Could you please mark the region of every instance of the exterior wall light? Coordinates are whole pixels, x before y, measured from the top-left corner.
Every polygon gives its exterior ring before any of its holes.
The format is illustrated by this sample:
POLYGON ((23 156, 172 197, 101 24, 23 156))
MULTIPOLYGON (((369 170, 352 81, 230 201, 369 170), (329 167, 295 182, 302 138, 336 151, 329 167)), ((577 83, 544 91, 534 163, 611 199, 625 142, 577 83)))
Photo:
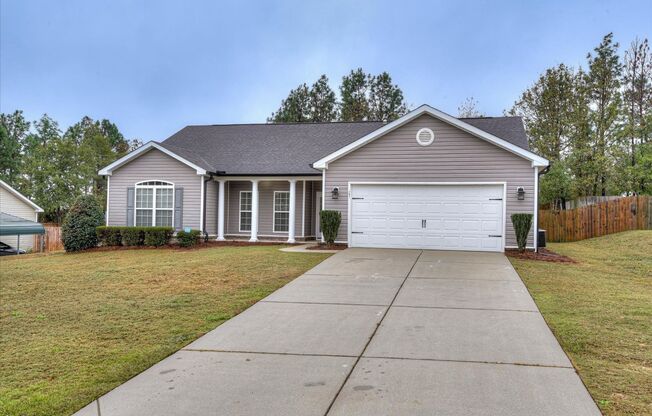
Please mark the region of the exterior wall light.
POLYGON ((517 190, 517 199, 520 200, 524 200, 525 198, 525 191, 523 187, 518 187, 517 190))
POLYGON ((335 200, 339 198, 339 189, 338 187, 334 187, 331 193, 332 195, 332 199, 336 199, 335 200))

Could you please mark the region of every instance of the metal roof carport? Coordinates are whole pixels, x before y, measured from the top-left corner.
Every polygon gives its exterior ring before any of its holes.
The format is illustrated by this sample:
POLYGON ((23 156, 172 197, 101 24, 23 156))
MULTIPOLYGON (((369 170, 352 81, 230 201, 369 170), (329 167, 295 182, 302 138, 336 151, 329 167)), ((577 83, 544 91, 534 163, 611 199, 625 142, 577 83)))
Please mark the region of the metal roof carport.
POLYGON ((41 235, 45 234, 45 229, 43 225, 37 222, 31 221, 5 213, 0 211, 0 236, 13 235, 18 235, 18 243, 16 249, 20 250, 20 235, 41 235))

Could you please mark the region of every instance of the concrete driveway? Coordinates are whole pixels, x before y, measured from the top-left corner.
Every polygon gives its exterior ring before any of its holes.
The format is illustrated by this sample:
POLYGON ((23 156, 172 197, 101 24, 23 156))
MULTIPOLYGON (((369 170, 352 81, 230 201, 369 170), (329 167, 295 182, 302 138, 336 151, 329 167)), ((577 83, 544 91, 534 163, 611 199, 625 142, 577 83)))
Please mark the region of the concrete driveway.
POLYGON ((80 415, 347 415, 597 415, 601 414, 542 317, 516 272, 503 254, 409 250, 349 249, 337 254, 221 326, 82 409, 80 415))

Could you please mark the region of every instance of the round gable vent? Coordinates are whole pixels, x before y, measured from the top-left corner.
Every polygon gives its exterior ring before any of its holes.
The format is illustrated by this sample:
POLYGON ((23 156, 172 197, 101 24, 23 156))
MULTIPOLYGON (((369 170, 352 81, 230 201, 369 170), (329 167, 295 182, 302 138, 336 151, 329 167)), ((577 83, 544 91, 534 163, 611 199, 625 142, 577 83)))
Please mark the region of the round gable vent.
POLYGON ((423 146, 427 146, 433 143, 434 139, 434 133, 431 129, 427 128, 422 128, 417 132, 416 136, 416 140, 419 145, 423 146))

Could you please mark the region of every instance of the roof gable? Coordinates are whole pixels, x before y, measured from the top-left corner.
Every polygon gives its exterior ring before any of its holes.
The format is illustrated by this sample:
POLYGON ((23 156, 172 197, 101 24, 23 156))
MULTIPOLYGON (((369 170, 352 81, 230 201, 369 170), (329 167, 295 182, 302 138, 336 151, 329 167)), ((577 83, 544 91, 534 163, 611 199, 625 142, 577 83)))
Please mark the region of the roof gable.
POLYGON ((5 182, 1 180, 0 181, 0 186, 12 194, 16 197, 23 202, 27 204, 31 207, 37 212, 44 212, 44 210, 25 196, 23 195, 5 182))
POLYGON ((458 119, 431 107, 427 105, 422 105, 416 109, 357 140, 322 158, 312 165, 318 169, 328 169, 328 164, 342 157, 375 140, 422 115, 427 114, 477 137, 495 145, 505 150, 531 161, 532 166, 548 166, 548 161, 524 148, 492 134, 475 126, 474 124, 484 124, 489 125, 491 119, 484 121, 479 121, 482 119, 458 119))
POLYGON ((100 175, 111 175, 114 170, 126 164, 144 154, 150 150, 156 149, 196 170, 197 175, 204 175, 208 172, 214 171, 214 168, 193 152, 187 149, 170 146, 163 146, 156 142, 151 141, 131 152, 102 169, 97 173, 100 175), (189 157, 195 160, 188 160, 189 157))

